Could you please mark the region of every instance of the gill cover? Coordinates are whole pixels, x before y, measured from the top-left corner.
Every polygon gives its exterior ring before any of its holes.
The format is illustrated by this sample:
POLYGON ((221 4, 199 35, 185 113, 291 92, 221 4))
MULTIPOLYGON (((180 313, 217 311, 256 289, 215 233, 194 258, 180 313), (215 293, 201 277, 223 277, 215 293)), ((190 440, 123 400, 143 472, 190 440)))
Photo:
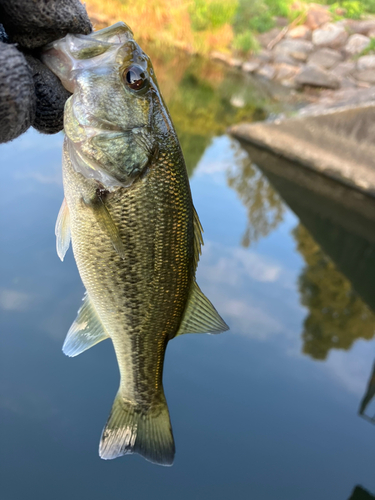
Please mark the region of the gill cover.
POLYGON ((64 126, 68 143, 67 147, 74 169, 86 177, 98 180, 105 189, 112 190, 119 186, 127 187, 144 172, 153 157, 155 149, 155 141, 151 131, 153 110, 152 91, 157 89, 150 60, 133 39, 133 33, 125 23, 118 23, 113 26, 88 35, 68 35, 46 47, 42 57, 43 61, 61 80, 63 84, 74 95, 65 103, 64 126))

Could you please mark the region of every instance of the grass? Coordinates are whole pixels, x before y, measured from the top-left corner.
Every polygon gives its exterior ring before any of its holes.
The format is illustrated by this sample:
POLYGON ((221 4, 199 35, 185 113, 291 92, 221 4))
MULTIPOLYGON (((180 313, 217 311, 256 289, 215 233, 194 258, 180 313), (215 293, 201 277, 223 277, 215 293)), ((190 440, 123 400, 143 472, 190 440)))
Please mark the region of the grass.
MULTIPOLYGON (((128 0, 87 0, 85 5, 96 29, 123 19, 132 28, 137 39, 150 41, 159 46, 175 46, 191 53, 206 54, 214 50, 225 51, 235 50, 243 54, 257 51, 259 46, 256 35, 271 29, 276 25, 276 17, 285 17, 291 22, 307 9, 310 2, 290 0, 139 0, 135 2, 128 0)), ((375 0, 315 0, 315 2, 328 5, 335 19, 346 18, 359 19, 368 14, 375 14, 375 0)))
POLYGON ((359 57, 375 53, 375 38, 371 38, 370 44, 357 56, 359 57))

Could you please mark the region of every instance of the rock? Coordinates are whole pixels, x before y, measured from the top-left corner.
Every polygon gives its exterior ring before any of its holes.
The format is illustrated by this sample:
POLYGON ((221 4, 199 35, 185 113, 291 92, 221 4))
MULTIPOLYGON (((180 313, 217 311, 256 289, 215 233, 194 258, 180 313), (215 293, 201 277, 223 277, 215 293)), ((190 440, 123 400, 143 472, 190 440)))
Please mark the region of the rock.
POLYGON ((210 55, 211 59, 222 62, 229 65, 230 55, 222 53, 217 51, 213 51, 210 55))
POLYGON ((375 100, 375 87, 368 88, 364 88, 360 89, 356 88, 348 88, 332 92, 332 96, 330 99, 323 103, 321 98, 317 104, 312 104, 304 107, 299 111, 299 115, 304 116, 324 113, 327 109, 345 106, 358 106, 364 103, 368 103, 375 100))
POLYGON ((346 31, 351 31, 348 29, 348 25, 347 23, 348 19, 342 19, 340 20, 335 22, 335 25, 338 26, 345 28, 346 31))
POLYGON ((357 70, 360 71, 371 70, 371 69, 375 71, 375 55, 367 55, 360 57, 357 61, 357 70))
POLYGON ((326 69, 332 68, 336 64, 341 61, 342 61, 343 57, 340 52, 332 49, 327 48, 323 48, 318 50, 314 53, 309 56, 308 60, 309 64, 311 64, 322 67, 326 69))
POLYGON ((305 24, 310 30, 315 30, 326 23, 330 21, 332 17, 326 6, 315 4, 311 4, 308 9, 306 17, 305 24))
POLYGON ((341 78, 346 77, 350 75, 355 71, 356 67, 356 66, 355 62, 351 61, 343 61, 335 66, 332 70, 331 68, 331 73, 335 75, 336 77, 341 78))
POLYGON ((289 55, 284 53, 279 53, 275 54, 273 61, 276 64, 286 64, 295 65, 296 63, 296 59, 289 55))
POLYGON ((235 95, 231 97, 230 101, 231 105, 237 108, 243 108, 245 104, 244 98, 242 96, 238 95, 235 95))
POLYGON ((357 83, 357 87, 361 89, 370 89, 372 85, 370 85, 372 84, 364 81, 362 81, 358 80, 357 83))
POLYGON ((286 36, 287 39, 300 39, 311 40, 312 36, 312 31, 305 25, 300 25, 288 31, 287 35, 286 36))
POLYGON ((344 46, 348 38, 348 35, 344 27, 336 24, 329 23, 319 29, 317 29, 313 32, 312 39, 313 43, 318 47, 326 47, 335 49, 344 46))
POLYGON ((272 61, 273 57, 273 53, 271 51, 264 49, 257 53, 257 58, 261 60, 263 62, 268 62, 272 61))
POLYGON ((242 64, 242 70, 248 73, 252 73, 259 69, 261 62, 258 60, 254 59, 254 60, 247 61, 242 64))
POLYGON ((375 70, 373 69, 366 69, 368 70, 358 71, 354 73, 354 77, 361 82, 363 82, 371 84, 375 84, 375 70))
POLYGON ((375 19, 370 19, 372 20, 347 20, 347 25, 351 32, 354 33, 369 36, 370 32, 371 32, 375 31, 375 19))
POLYGON ((295 77, 291 77, 293 78, 284 79, 279 81, 284 87, 287 87, 291 89, 299 89, 302 87, 296 82, 295 77))
POLYGON ((241 59, 237 58, 229 58, 228 62, 229 66, 236 68, 241 68, 243 61, 241 59))
POLYGON ((298 61, 306 61, 308 56, 313 50, 313 46, 312 42, 305 40, 294 40, 290 39, 288 40, 283 40, 275 46, 274 51, 276 55, 284 54, 292 57, 298 61))
POLYGON ((334 11, 336 15, 341 16, 345 16, 347 12, 345 8, 337 7, 334 11))
POLYGON ((284 27, 288 25, 289 23, 289 22, 288 18, 284 17, 276 17, 275 20, 276 26, 280 27, 284 27))
POLYGON ((281 29, 276 27, 269 31, 258 35, 257 38, 261 46, 266 48, 270 42, 274 40, 278 35, 280 33, 281 29))
POLYGON ((354 34, 349 37, 349 38, 345 46, 345 53, 350 56, 356 55, 361 53, 363 50, 367 48, 371 41, 370 38, 364 35, 360 34, 354 34))
POLYGON ((323 87, 332 89, 336 89, 340 87, 340 79, 334 75, 320 67, 312 65, 306 65, 300 72, 296 77, 296 82, 302 85, 308 85, 316 87, 323 87))
POLYGON ((345 78, 342 78, 340 83, 341 89, 350 89, 355 88, 357 87, 357 83, 353 78, 347 77, 343 77, 345 78))
POLYGON ((291 79, 293 77, 300 71, 300 67, 295 65, 285 64, 279 64, 275 65, 275 67, 276 72, 275 79, 280 81, 287 80, 291 79))
POLYGON ((263 66, 257 71, 257 74, 271 80, 274 78, 276 71, 274 67, 268 64, 267 64, 263 66))

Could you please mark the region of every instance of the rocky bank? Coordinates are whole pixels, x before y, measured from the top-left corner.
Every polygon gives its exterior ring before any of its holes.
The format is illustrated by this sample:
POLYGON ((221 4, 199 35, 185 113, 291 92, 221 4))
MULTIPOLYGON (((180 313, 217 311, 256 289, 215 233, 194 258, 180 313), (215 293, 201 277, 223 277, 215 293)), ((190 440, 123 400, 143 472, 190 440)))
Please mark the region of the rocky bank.
POLYGON ((375 19, 357 20, 346 19, 335 22, 332 21, 332 16, 327 7, 312 4, 304 17, 304 23, 299 25, 287 25, 287 20, 279 19, 279 26, 267 33, 259 35, 261 50, 249 58, 243 59, 216 52, 211 54, 212 58, 260 77, 278 82, 294 91, 317 89, 316 98, 318 102, 313 105, 315 111, 317 106, 331 107, 338 101, 342 102, 355 100, 370 101, 375 99, 375 51, 370 49, 375 48, 375 19))

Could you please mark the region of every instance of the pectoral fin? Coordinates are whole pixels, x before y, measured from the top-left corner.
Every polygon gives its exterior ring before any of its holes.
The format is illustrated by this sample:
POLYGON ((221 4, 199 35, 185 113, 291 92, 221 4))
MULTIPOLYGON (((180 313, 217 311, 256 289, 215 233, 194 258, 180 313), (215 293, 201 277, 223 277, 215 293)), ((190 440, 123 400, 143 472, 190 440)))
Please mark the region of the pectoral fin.
POLYGON ((63 346, 63 350, 64 354, 70 357, 74 357, 100 342, 101 341, 109 337, 92 303, 87 293, 86 293, 83 300, 83 304, 79 310, 76 319, 69 330, 63 346))
POLYGON ((195 281, 194 282, 190 290, 190 294, 184 314, 180 327, 176 336, 188 333, 219 333, 228 330, 229 328, 220 316, 208 298, 204 295, 195 281))
POLYGON ((90 206, 93 210, 97 221, 102 231, 106 233, 110 238, 113 246, 120 256, 121 258, 125 259, 125 252, 123 243, 117 227, 112 218, 105 204, 100 196, 96 196, 95 199, 88 202, 84 200, 85 205, 90 206))
POLYGON ((56 247, 59 258, 63 261, 70 244, 70 236, 71 238, 70 229, 70 215, 68 207, 64 197, 57 219, 55 227, 56 243, 56 247))

